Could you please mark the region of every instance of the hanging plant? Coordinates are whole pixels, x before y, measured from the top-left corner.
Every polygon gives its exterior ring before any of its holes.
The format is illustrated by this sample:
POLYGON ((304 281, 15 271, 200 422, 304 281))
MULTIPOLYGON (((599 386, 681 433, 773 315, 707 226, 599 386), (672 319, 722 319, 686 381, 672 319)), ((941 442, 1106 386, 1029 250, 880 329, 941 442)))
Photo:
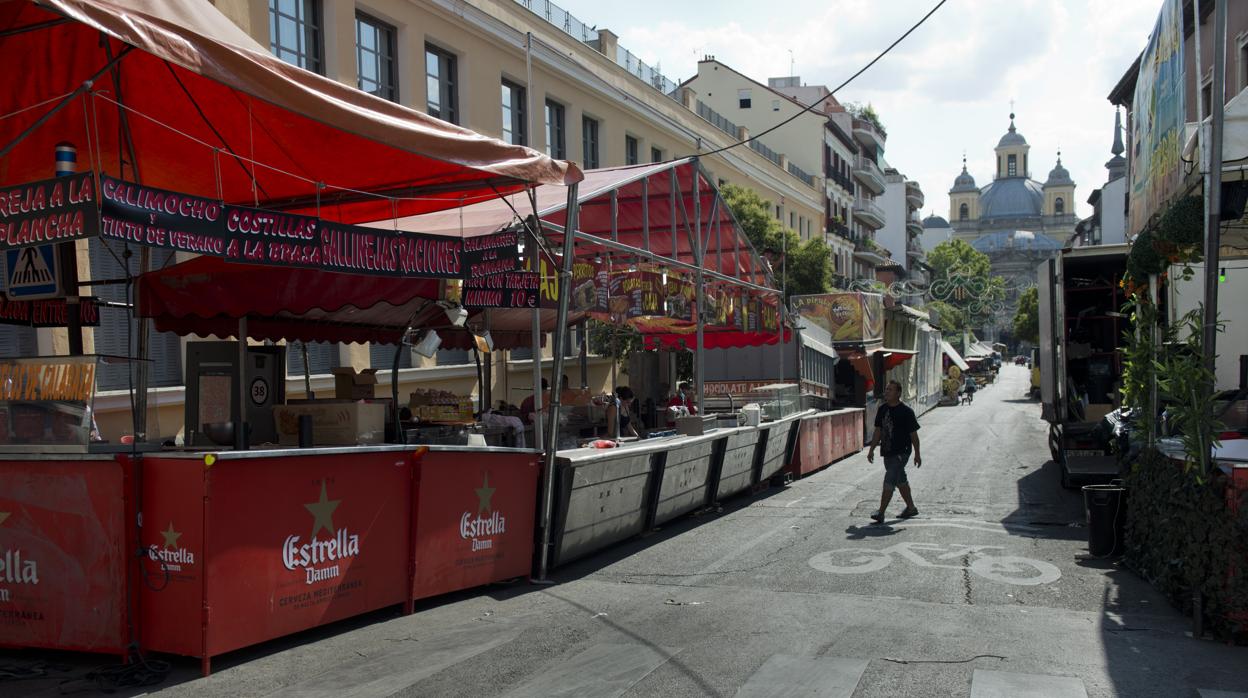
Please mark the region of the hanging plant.
POLYGON ((1155 244, 1155 237, 1153 231, 1146 229, 1133 242, 1126 264, 1126 275, 1135 287, 1145 286, 1150 274, 1162 274, 1166 268, 1166 258, 1157 251, 1155 244))
POLYGON ((1181 250, 1199 249, 1202 243, 1204 224, 1203 198, 1196 196, 1188 196, 1179 199, 1170 205, 1159 219, 1157 229, 1157 238, 1181 250))

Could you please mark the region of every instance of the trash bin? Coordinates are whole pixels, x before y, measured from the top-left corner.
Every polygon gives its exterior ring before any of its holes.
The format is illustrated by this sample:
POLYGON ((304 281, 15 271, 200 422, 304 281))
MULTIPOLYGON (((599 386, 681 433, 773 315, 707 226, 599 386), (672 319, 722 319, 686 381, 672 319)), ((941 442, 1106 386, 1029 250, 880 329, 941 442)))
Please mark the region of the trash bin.
POLYGON ((1087 516, 1089 543, 1089 552, 1092 556, 1104 558, 1120 554, 1124 549, 1124 533, 1126 514, 1126 492, 1122 485, 1111 484, 1107 485, 1087 485, 1082 488, 1087 516))

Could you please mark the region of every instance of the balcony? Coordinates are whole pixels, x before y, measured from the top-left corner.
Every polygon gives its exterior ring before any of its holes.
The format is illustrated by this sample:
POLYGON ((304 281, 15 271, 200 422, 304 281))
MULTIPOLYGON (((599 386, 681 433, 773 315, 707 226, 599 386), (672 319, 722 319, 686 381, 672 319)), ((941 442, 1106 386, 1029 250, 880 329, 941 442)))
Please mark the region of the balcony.
POLYGON ((862 223, 872 229, 877 230, 884 227, 886 219, 883 209, 873 201, 863 198, 857 198, 854 202, 852 209, 853 216, 862 223))
POLYGON ((844 175, 830 167, 825 169, 825 175, 828 182, 833 183, 839 187, 851 196, 853 196, 855 191, 855 186, 852 178, 844 175))
POLYGON ((867 239, 855 240, 854 257, 859 260, 874 267, 886 265, 890 263, 890 253, 877 245, 873 240, 867 239))
POLYGON ((885 146, 886 137, 877 127, 867 120, 858 118, 854 118, 852 122, 853 126, 853 135, 856 140, 863 145, 876 150, 882 150, 885 146))
POLYGON ((791 162, 787 162, 787 169, 789 173, 800 180, 808 186, 815 187, 815 177, 808 173, 798 166, 791 162))
POLYGON ((883 173, 875 162, 866 157, 859 157, 853 170, 854 177, 874 194, 879 195, 885 192, 886 184, 883 173))
POLYGON ((906 221, 906 229, 909 234, 916 237, 922 235, 924 229, 921 221, 916 214, 915 214, 908 217, 906 221))
POLYGON ((773 162, 776 166, 781 166, 781 160, 780 155, 757 140, 749 140, 748 147, 762 155, 773 162))
POLYGON ((721 131, 735 139, 739 138, 739 129, 736 124, 719 114, 701 101, 697 99, 695 109, 697 115, 721 131))
POLYGON ((826 229, 828 234, 836 235, 845 239, 851 239, 852 233, 847 225, 834 219, 829 219, 826 223, 826 229))
POLYGON ((916 240, 910 240, 907 245, 906 254, 909 259, 923 259, 925 256, 925 252, 921 244, 916 240))
POLYGON ((906 189, 906 198, 909 206, 916 209, 922 209, 925 202, 925 198, 918 182, 914 181, 908 181, 905 183, 906 189))

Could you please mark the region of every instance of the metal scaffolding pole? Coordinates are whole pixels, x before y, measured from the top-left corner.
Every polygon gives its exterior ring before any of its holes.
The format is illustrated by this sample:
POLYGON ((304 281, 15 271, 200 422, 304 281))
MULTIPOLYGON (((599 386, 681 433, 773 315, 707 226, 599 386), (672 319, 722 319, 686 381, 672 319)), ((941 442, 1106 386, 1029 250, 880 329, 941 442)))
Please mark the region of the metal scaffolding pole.
MULTIPOLYGON (((1221 196, 1223 157, 1223 127, 1224 123, 1227 2, 1216 2, 1213 44, 1214 48, 1211 105, 1210 156, 1206 187, 1208 208, 1206 221, 1205 262, 1205 288, 1202 348, 1208 370, 1216 375, 1216 352, 1218 301, 1221 196)), ((1216 377, 1209 389, 1210 396, 1216 386, 1216 377)), ((1196 15, 1194 22, 1199 24, 1200 18, 1196 15)), ((1209 459, 1205 456, 1202 463, 1209 459)))
POLYGON ((573 263, 575 232, 578 225, 579 204, 577 199, 578 185, 574 183, 568 189, 566 223, 563 242, 563 257, 558 286, 558 311, 553 336, 554 363, 552 373, 552 398, 544 467, 543 518, 547 523, 543 530, 542 549, 540 555, 539 580, 546 580, 550 559, 550 550, 553 538, 551 528, 551 509, 553 505, 553 496, 555 457, 558 444, 559 410, 562 390, 566 388, 562 383, 565 330, 569 309, 573 263))
POLYGON ((697 266, 695 282, 697 289, 698 301, 696 331, 695 384, 698 413, 704 415, 704 368, 705 358, 704 335, 704 320, 705 296, 703 270, 703 257, 700 192, 701 175, 695 157, 693 172, 693 224, 694 246, 695 262, 697 266))

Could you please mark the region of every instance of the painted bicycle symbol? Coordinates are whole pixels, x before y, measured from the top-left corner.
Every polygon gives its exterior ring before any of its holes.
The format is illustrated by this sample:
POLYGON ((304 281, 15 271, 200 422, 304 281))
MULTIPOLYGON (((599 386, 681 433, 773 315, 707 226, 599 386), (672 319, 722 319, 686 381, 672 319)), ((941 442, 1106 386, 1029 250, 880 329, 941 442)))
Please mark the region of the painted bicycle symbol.
POLYGON ((1053 583, 1061 577, 1061 571, 1051 563, 1021 557, 988 555, 985 551, 1005 550, 998 546, 967 545, 959 544, 901 543, 882 549, 848 548, 822 552, 809 559, 808 564, 815 569, 834 574, 865 574, 879 571, 891 564, 895 558, 901 558, 921 567, 963 570, 967 569, 978 576, 990 581, 1009 584, 1030 586, 1053 583), (974 557, 968 564, 942 564, 935 561, 956 560, 966 557, 974 557), (942 553, 931 560, 923 554, 942 553))

